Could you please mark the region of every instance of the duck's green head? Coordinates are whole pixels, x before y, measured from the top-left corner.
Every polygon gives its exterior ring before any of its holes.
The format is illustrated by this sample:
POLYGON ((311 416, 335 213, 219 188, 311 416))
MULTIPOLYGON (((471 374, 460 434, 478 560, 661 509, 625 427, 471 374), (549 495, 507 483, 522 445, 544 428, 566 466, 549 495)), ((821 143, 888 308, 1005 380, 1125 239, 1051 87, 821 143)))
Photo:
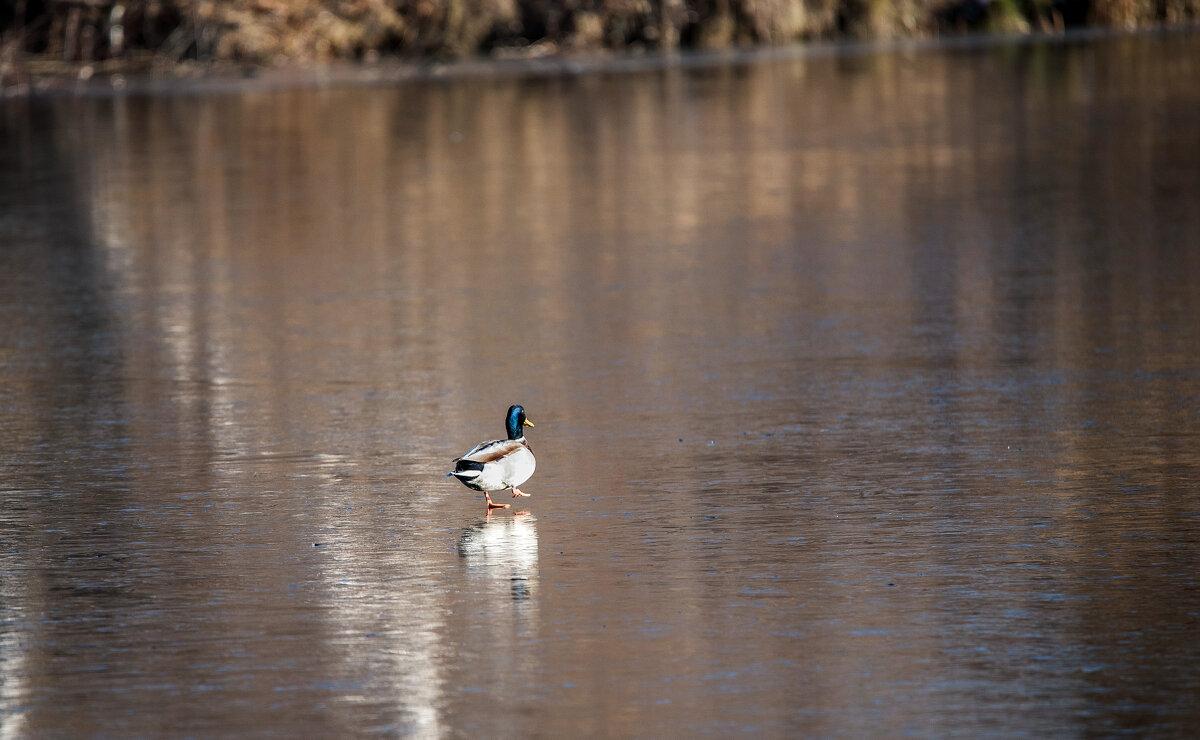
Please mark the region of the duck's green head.
POLYGON ((507 412, 506 425, 508 438, 513 440, 522 438, 524 435, 522 427, 525 426, 533 427, 535 425, 526 418, 525 410, 519 405, 512 405, 507 412))

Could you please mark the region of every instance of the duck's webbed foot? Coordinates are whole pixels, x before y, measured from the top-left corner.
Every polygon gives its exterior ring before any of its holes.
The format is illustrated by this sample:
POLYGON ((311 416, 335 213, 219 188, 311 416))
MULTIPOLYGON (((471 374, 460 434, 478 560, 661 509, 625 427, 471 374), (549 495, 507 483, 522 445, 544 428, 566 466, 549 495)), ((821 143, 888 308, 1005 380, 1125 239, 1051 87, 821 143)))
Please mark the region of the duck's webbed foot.
POLYGON ((489 493, 485 491, 485 498, 488 506, 488 510, 497 509, 503 509, 510 508, 510 504, 500 504, 493 502, 491 498, 489 493))
POLYGON ((525 493, 521 491, 515 487, 511 489, 513 492, 513 498, 520 497, 528 497, 532 494, 525 493))

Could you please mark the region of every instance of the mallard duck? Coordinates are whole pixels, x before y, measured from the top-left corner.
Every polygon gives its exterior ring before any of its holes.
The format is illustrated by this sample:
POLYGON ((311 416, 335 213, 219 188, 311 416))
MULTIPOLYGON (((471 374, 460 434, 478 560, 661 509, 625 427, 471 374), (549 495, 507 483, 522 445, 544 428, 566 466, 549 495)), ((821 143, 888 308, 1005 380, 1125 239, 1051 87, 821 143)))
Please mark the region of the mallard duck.
POLYGON ((512 490, 514 498, 530 496, 516 488, 531 477, 535 469, 536 461, 523 432, 523 426, 535 426, 527 419, 523 406, 513 405, 508 410, 506 418, 507 439, 482 442, 460 457, 455 459, 455 469, 445 475, 455 477, 469 488, 484 492, 489 511, 496 508, 508 508, 510 504, 496 504, 491 500, 489 492, 507 489, 512 490))

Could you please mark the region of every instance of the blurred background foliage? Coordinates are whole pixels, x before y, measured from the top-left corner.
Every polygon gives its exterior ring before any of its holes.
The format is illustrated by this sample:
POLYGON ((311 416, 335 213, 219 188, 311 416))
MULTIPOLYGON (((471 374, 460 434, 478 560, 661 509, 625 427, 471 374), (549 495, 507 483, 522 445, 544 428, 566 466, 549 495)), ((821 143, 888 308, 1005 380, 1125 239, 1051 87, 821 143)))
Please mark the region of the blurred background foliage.
POLYGON ((28 60, 82 65, 112 61, 128 64, 171 65, 218 62, 271 65, 348 60, 372 61, 388 56, 410 59, 451 59, 478 55, 523 56, 602 50, 713 49, 842 37, 883 38, 978 32, 1021 33, 1085 26, 1129 28, 1166 23, 1190 23, 1200 18, 1200 0, 337 0, 0 0, 0 70, 28 60))

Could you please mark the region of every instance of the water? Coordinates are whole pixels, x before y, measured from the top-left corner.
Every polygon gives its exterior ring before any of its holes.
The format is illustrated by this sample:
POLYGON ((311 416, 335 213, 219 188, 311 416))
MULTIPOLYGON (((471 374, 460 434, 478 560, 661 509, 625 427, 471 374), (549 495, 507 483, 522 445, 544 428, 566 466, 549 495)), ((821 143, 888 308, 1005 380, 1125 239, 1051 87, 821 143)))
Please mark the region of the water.
POLYGON ((768 61, 557 77, 437 80, 378 87, 3 102, 0 120, 0 736, 815 736, 819 737, 1189 735, 1200 729, 1200 494, 1200 208, 1200 46, 1191 34, 797 55, 768 61), (526 405, 539 469, 512 510, 486 515, 482 497, 442 475, 475 442, 500 436, 508 404, 526 405))

